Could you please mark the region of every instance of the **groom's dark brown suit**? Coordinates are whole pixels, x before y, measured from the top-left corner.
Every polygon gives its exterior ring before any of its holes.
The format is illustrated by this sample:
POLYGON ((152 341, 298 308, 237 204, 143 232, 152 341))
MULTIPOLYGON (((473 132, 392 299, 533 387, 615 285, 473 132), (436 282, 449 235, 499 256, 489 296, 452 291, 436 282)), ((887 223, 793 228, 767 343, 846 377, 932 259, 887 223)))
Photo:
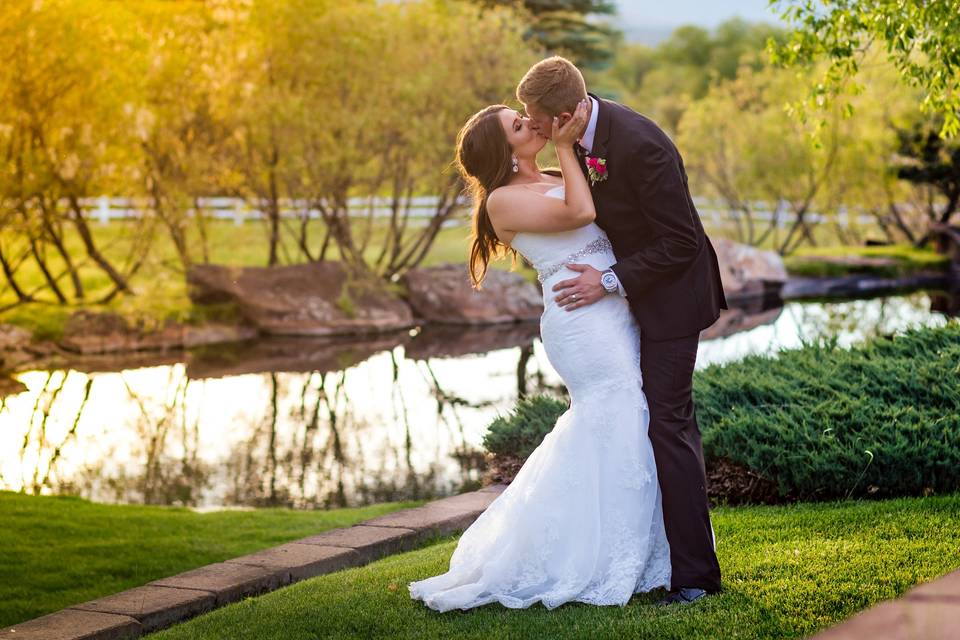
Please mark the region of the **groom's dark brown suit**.
POLYGON ((672 587, 698 587, 712 592, 720 589, 720 569, 714 550, 709 515, 701 440, 692 398, 692 379, 700 331, 713 323, 726 306, 715 250, 706 236, 689 191, 682 159, 673 142, 653 121, 621 105, 594 97, 600 105, 591 156, 606 159, 608 178, 591 187, 597 211, 596 223, 607 232, 618 261, 612 268, 626 292, 630 307, 641 328, 641 367, 651 418, 649 433, 653 445, 662 495, 665 526, 671 552, 672 587))

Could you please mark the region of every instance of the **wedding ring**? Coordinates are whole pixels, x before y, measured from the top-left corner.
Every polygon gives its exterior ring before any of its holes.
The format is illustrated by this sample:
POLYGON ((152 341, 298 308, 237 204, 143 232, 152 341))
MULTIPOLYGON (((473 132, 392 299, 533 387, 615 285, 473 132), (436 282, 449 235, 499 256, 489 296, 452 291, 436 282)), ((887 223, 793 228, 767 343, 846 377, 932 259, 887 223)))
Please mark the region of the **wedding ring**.
POLYGON ((572 301, 576 301, 577 299, 577 294, 572 294, 571 297, 572 301))

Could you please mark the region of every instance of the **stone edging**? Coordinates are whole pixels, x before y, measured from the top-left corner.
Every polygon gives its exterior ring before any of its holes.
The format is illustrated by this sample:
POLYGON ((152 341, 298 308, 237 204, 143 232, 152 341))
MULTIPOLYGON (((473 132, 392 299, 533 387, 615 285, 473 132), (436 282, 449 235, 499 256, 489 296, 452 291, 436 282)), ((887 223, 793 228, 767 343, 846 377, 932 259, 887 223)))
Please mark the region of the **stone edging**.
POLYGON ((960 636, 960 569, 940 578, 913 588, 900 598, 884 602, 864 611, 841 623, 814 636, 811 640, 920 640, 954 640, 960 636))
POLYGON ((304 579, 366 564, 389 555, 414 549, 431 539, 463 531, 487 508, 506 486, 501 484, 430 502, 420 507, 398 511, 371 519, 350 527, 336 529, 244 556, 192 570, 119 593, 72 606, 62 610, 0 630, 0 639, 35 640, 115 640, 140 637, 249 596, 265 593, 304 579))

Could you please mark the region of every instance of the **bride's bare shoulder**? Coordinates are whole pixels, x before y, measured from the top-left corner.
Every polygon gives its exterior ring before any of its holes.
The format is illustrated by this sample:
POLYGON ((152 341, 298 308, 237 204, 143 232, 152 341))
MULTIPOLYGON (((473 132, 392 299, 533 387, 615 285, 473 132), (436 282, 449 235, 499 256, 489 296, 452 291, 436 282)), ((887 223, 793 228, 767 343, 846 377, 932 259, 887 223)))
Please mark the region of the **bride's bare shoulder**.
POLYGON ((492 215, 505 211, 511 210, 516 203, 522 199, 528 190, 520 186, 505 185, 497 188, 490 192, 487 198, 487 206, 488 212, 492 215))

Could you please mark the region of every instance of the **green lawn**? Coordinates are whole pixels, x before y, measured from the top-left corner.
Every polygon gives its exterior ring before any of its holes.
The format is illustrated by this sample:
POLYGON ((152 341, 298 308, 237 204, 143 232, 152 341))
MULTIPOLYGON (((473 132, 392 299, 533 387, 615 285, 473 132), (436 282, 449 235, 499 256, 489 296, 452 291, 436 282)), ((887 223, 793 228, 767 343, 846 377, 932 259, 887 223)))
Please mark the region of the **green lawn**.
POLYGON ((390 503, 366 507, 320 511, 300 511, 277 509, 199 513, 183 508, 98 504, 72 497, 38 497, 0 491, 0 619, 2 628, 67 606, 120 591, 210 563, 214 563, 335 528, 346 526, 399 509, 417 506, 422 502, 390 503))
POLYGON ((768 507, 717 508, 713 515, 725 585, 722 594, 687 608, 655 608, 651 603, 656 595, 635 596, 625 608, 568 604, 549 612, 539 604, 525 610, 510 610, 495 604, 466 612, 437 613, 410 599, 406 583, 445 571, 456 541, 448 540, 421 550, 390 557, 366 566, 313 579, 226 607, 151 636, 152 640, 211 639, 304 640, 318 638, 530 638, 613 638, 699 639, 742 638, 800 638, 835 623, 874 603, 898 596, 915 584, 930 580, 960 566, 960 494, 944 497, 768 507))
POLYGON ((807 277, 838 277, 854 274, 872 275, 882 277, 901 277, 925 271, 944 271, 948 263, 948 258, 931 249, 920 249, 907 245, 892 245, 890 246, 834 246, 800 249, 793 255, 785 259, 785 264, 789 273, 794 276, 807 277), (892 264, 872 264, 848 265, 836 261, 836 259, 850 258, 885 259, 892 261, 892 264))

